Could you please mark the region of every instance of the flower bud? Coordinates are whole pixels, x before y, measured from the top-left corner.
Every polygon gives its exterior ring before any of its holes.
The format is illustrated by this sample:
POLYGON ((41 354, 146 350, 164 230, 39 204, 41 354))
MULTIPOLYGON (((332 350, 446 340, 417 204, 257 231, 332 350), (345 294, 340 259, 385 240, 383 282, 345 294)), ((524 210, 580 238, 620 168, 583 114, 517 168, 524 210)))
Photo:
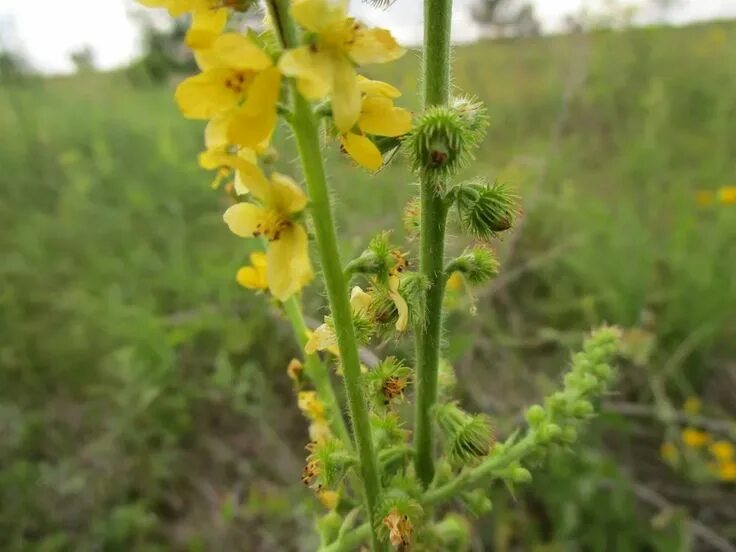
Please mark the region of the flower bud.
POLYGON ((542 406, 535 404, 528 408, 526 415, 526 419, 529 424, 532 428, 536 428, 540 426, 546 419, 546 415, 544 410, 542 406))
POLYGON ((511 228, 516 214, 516 208, 517 196, 513 193, 503 184, 488 185, 481 180, 477 180, 459 185, 455 189, 455 201, 464 230, 474 237, 481 239, 489 239, 502 232, 511 228))
POLYGON ((485 247, 480 246, 476 246, 465 251, 463 254, 449 262, 445 270, 448 276, 454 272, 458 272, 462 274, 470 284, 478 285, 484 283, 497 275, 499 266, 497 260, 493 251, 485 247))
POLYGON ((438 424, 445 434, 447 443, 447 453, 450 461, 456 464, 470 463, 483 456, 487 455, 494 440, 490 420, 487 416, 481 414, 471 415, 464 411, 455 403, 448 403, 435 406, 435 414, 438 424))
POLYGON ((514 466, 510 473, 510 478, 513 482, 518 483, 528 483, 532 481, 532 476, 530 472, 526 469, 520 466, 514 466))
POLYGON ((484 489, 476 489, 462 494, 461 494, 460 498, 470 513, 477 518, 491 512, 493 507, 491 499, 486 494, 484 489))
POLYGON ((576 429, 570 426, 567 426, 562 429, 562 432, 559 439, 566 444, 572 444, 577 441, 578 437, 578 433, 577 433, 576 429))

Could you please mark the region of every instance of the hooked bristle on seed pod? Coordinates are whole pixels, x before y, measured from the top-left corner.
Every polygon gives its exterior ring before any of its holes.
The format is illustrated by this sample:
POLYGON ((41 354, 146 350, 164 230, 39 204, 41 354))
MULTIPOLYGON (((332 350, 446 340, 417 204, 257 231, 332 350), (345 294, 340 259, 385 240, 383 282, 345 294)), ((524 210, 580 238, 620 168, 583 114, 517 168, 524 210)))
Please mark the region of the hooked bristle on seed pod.
POLYGON ((494 442, 493 432, 490 420, 487 415, 481 414, 471 415, 460 408, 456 402, 435 405, 434 412, 438 425, 444 434, 448 458, 454 464, 459 465, 473 463, 488 454, 494 442))
POLYGON ((447 277, 456 272, 462 274, 466 281, 472 285, 478 285, 486 282, 498 275, 499 268, 499 264, 493 251, 487 247, 481 246, 475 246, 468 249, 459 256, 449 262, 445 270, 447 277))

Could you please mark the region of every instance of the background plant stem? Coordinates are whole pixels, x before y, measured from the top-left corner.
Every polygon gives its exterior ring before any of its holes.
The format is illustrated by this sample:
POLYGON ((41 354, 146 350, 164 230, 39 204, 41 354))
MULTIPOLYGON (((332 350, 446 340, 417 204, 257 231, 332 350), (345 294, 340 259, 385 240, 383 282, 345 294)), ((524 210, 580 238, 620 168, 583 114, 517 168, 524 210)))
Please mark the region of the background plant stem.
MULTIPOLYGON (((338 343, 348 401, 360 464, 368 516, 371 527, 376 514, 381 490, 376 458, 373 446, 368 410, 360 381, 361 375, 357 344, 355 337, 347 285, 342 269, 324 167, 316 118, 308 101, 301 96, 292 81, 293 109, 294 113, 292 122, 310 201, 309 205, 325 284, 338 343)), ((274 24, 277 29, 284 47, 298 47, 298 38, 296 29, 288 14, 289 0, 269 0, 268 4, 274 24)), ((380 549, 375 531, 371 531, 373 549, 380 549)))
MULTIPOLYGON (((420 270, 426 277, 430 286, 427 292, 425 325, 417 328, 416 347, 417 374, 416 397, 415 434, 414 440, 416 449, 415 464, 417 474, 426 487, 430 484, 434 475, 433 443, 432 424, 430 412, 437 398, 437 377, 442 319, 442 306, 445 282, 443 274, 444 248, 447 209, 441 196, 437 191, 442 183, 424 174, 421 181, 420 260, 420 270)), ((424 107, 448 103, 450 84, 450 40, 452 0, 424 0, 424 48, 423 63, 424 107)))

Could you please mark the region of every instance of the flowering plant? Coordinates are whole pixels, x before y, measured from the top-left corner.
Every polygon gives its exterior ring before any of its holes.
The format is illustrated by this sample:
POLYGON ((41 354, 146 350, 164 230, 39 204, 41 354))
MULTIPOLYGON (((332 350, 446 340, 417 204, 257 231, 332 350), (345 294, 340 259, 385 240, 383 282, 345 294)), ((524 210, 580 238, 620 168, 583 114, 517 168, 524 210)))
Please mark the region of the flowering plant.
POLYGON ((487 118, 483 106, 472 97, 450 94, 450 38, 451 0, 425 0, 425 40, 423 54, 423 109, 415 115, 395 104, 402 92, 390 84, 368 79, 357 72, 365 65, 391 62, 405 53, 388 31, 368 27, 347 14, 348 0, 267 0, 267 31, 227 32, 229 14, 253 8, 254 0, 140 0, 145 5, 167 8, 172 15, 193 14, 187 38, 201 72, 179 84, 174 97, 185 117, 208 120, 200 166, 216 171, 215 186, 232 176, 235 202, 224 214, 225 224, 239 237, 258 240, 259 250, 235 277, 243 287, 268 292, 281 304, 305 353, 303 360, 293 359, 287 371, 297 387, 297 404, 309 422, 310 443, 302 480, 328 509, 318 523, 322 551, 354 550, 367 541, 373 550, 462 550, 468 547, 468 523, 456 512, 440 517, 439 505, 455 499, 476 516, 492 507, 483 490, 494 478, 510 485, 528 482, 532 477, 525 465, 554 445, 568 445, 576 441, 578 424, 594 414, 594 403, 610 383, 614 372, 609 365, 619 334, 608 327, 593 333, 573 360, 562 389, 527 410, 528 428, 496 443, 488 416, 468 413, 451 397, 455 376, 440 356, 444 297, 447 284, 482 285, 497 275, 498 263, 487 243, 514 226, 518 200, 508 187, 479 180, 460 181, 456 174, 473 160, 473 152, 485 136, 487 118), (419 182, 419 196, 407 209, 406 219, 418 239, 419 270, 411 271, 407 248, 393 245, 388 232, 372 238, 361 255, 344 264, 340 258, 322 150, 324 138, 329 138, 363 170, 377 172, 396 148, 405 151, 419 182), (298 147, 304 188, 291 176, 263 170, 272 154, 271 138, 280 119, 291 129, 298 147), (331 309, 323 324, 310 332, 301 313, 300 291, 314 279, 310 250, 314 244, 331 309), (368 369, 360 364, 358 347, 378 335, 411 335, 416 343, 414 359, 384 358, 368 369), (445 231, 451 209, 473 244, 456 258, 445 259, 445 231), (331 364, 344 385, 348 402, 344 409, 332 385, 331 364), (415 407, 413 418, 404 420, 400 406, 412 397, 415 407))

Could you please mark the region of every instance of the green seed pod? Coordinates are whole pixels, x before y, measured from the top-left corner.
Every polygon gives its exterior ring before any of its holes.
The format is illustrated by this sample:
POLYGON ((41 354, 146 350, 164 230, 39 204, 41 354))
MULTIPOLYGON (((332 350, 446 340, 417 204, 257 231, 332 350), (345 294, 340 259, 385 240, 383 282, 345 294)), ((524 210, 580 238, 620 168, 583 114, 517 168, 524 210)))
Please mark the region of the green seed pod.
POLYGON ((480 517, 492 511, 492 502, 490 498, 488 498, 483 489, 477 489, 460 494, 460 498, 470 513, 476 517, 480 517))
POLYGON ((342 523, 342 516, 333 510, 316 520, 316 528, 319 535, 322 546, 327 546, 336 540, 342 523))
POLYGON ((455 403, 448 403, 435 406, 435 414, 437 421, 445 436, 448 457, 453 464, 465 464, 475 462, 479 458, 487 455, 493 443, 493 434, 490 419, 482 414, 472 415, 464 411, 455 403))
POLYGON ((516 466, 512 468, 510 474, 510 478, 513 482, 518 483, 528 483, 532 481, 532 476, 530 472, 526 469, 521 466, 516 466))
POLYGON ((463 229, 472 236, 479 239, 489 239, 500 233, 509 229, 513 224, 517 209, 516 207, 517 197, 507 186, 499 183, 489 185, 480 180, 459 184, 454 190, 454 197, 463 229))
POLYGON ((578 438, 578 433, 575 428, 570 426, 566 426, 562 431, 560 438, 561 441, 566 444, 572 444, 576 442, 578 438))
POLYGON ((498 262, 493 251, 486 247, 476 246, 467 250, 461 255, 450 261, 446 267, 445 272, 448 277, 454 272, 458 272, 464 275, 465 279, 472 285, 478 285, 486 282, 498 274, 499 266, 498 262))
POLYGON ((419 172, 439 176, 446 176, 454 174, 472 159, 472 152, 483 139, 487 125, 487 118, 483 106, 478 102, 463 98, 455 101, 449 106, 431 106, 417 118, 415 128, 406 138, 414 170, 419 172))

